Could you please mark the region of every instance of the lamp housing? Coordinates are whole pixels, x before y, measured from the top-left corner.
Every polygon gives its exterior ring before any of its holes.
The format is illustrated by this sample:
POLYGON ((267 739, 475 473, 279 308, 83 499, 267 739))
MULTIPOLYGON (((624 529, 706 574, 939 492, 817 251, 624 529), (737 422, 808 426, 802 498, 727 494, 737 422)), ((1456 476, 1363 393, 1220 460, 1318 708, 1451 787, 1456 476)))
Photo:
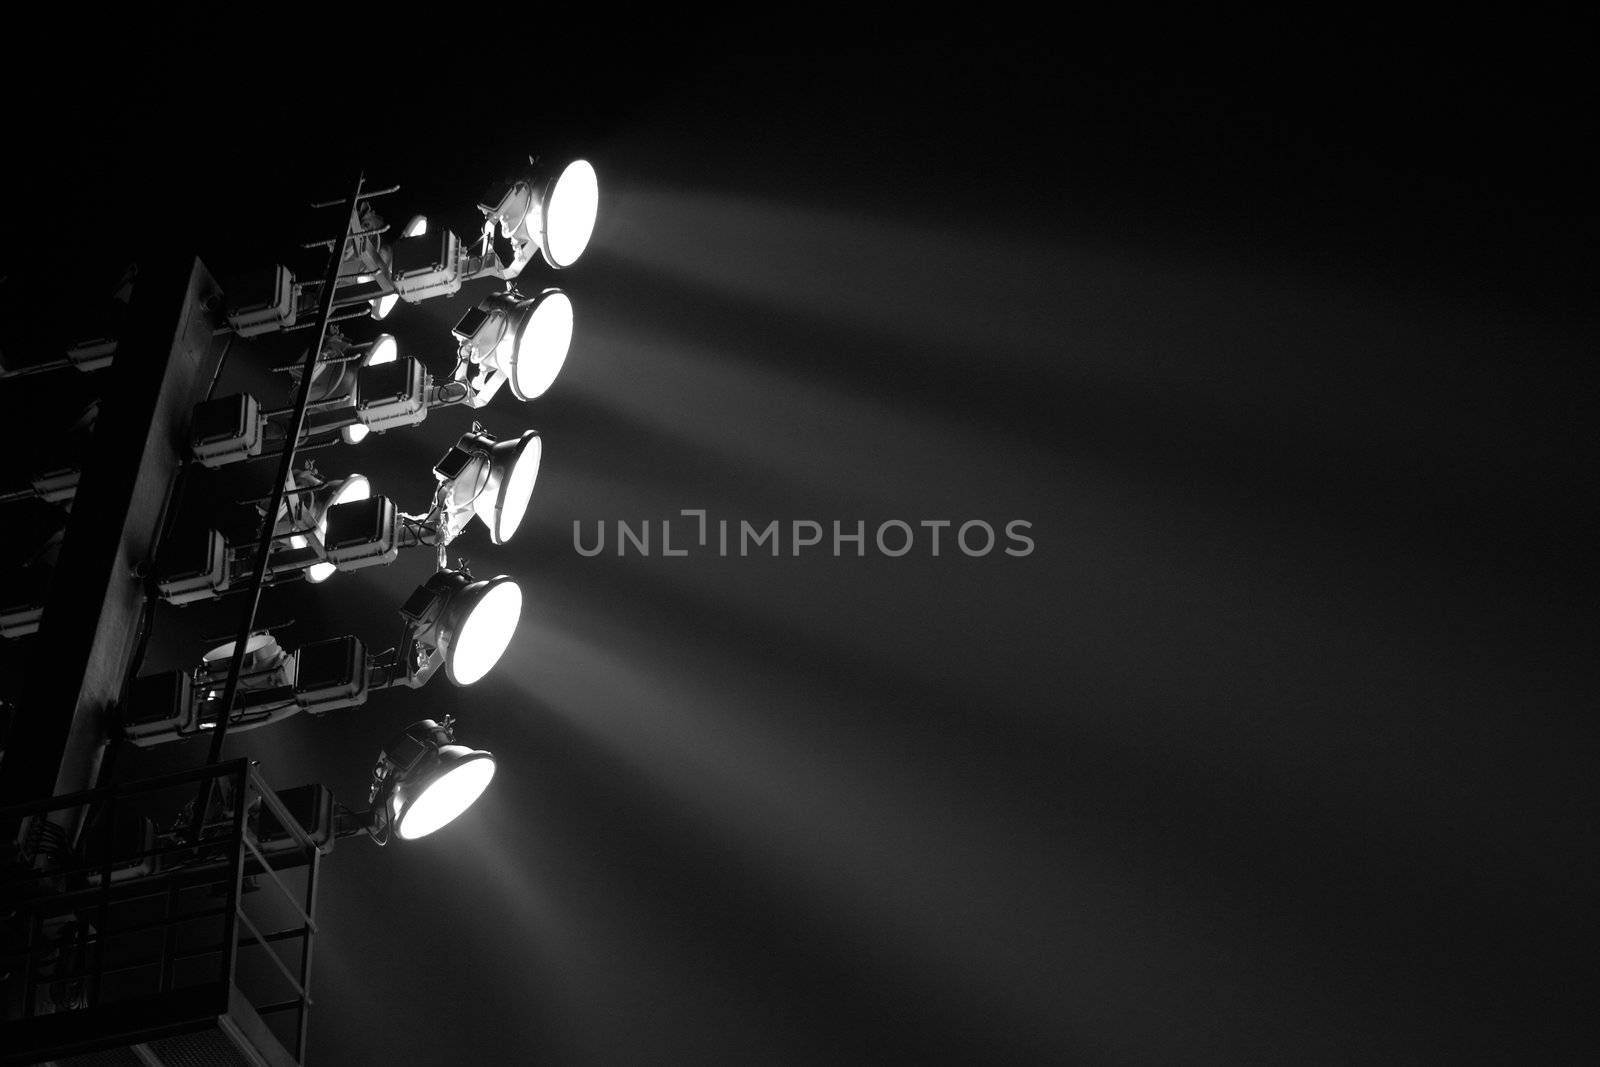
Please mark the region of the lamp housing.
POLYGON ((294 699, 302 710, 315 714, 366 703, 369 687, 366 655, 363 643, 356 636, 344 636, 303 645, 295 654, 294 684, 294 699))
POLYGON ((408 358, 361 367, 357 373, 357 394, 356 413, 358 420, 370 430, 383 430, 420 423, 427 418, 427 375, 423 364, 415 359, 408 358))
POLYGON ((399 527, 397 510, 391 500, 382 496, 370 496, 365 498, 331 505, 325 514, 322 538, 325 561, 332 564, 339 570, 352 570, 391 563, 399 556, 399 527))
POLYGON ((543 257, 549 265, 559 269, 575 263, 586 249, 592 235, 598 211, 598 185, 596 172, 588 160, 578 159, 567 164, 561 171, 535 187, 530 209, 523 219, 523 225, 537 243, 543 257))
POLYGON ((191 452, 197 461, 208 467, 217 468, 259 454, 262 446, 264 419, 258 401, 250 394, 236 394, 202 402, 195 407, 190 428, 191 452))
POLYGON ((239 336, 248 338, 294 325, 296 320, 295 281, 292 272, 284 265, 275 265, 229 282, 226 291, 226 315, 228 323, 239 336))
POLYGON ((221 533, 215 529, 179 524, 163 538, 157 556, 157 580, 160 594, 168 603, 179 604, 214 598, 228 588, 226 541, 221 533))
POLYGON ((427 835, 455 820, 481 796, 496 772, 493 754, 456 743, 453 720, 447 716, 442 724, 429 718, 412 724, 383 748, 374 767, 368 801, 379 811, 385 835, 390 827, 403 839, 413 840, 427 835))
MULTIPOLYGON (((319 553, 326 556, 328 512, 337 505, 367 500, 372 496, 369 479, 359 474, 353 474, 348 477, 327 483, 318 491, 313 493, 307 517, 313 525, 312 534, 314 543, 319 553)), ((335 563, 325 560, 309 565, 306 571, 307 580, 315 584, 324 581, 331 576, 337 568, 335 563)))
POLYGON ((574 323, 573 305, 569 297, 560 288, 548 288, 530 297, 515 290, 492 294, 462 316, 453 330, 471 360, 503 373, 517 399, 527 401, 544 394, 559 374, 569 351, 574 323))
POLYGON ((513 637, 523 603, 520 586, 506 575, 478 581, 465 570, 438 571, 414 591, 399 611, 406 621, 411 648, 408 681, 415 686, 424 683, 442 662, 452 682, 463 687, 479 681, 498 661, 513 637))
POLYGON ((446 542, 455 539, 474 516, 488 529, 494 544, 508 543, 520 525, 534 489, 542 456, 542 438, 532 429, 517 438, 501 440, 478 428, 463 435, 434 467, 436 476, 441 482, 441 502, 443 506, 446 542))
POLYGON ((413 303, 433 297, 453 294, 460 289, 462 283, 458 237, 449 229, 442 227, 428 233, 425 227, 422 233, 403 236, 391 245, 392 260, 390 270, 395 290, 401 298, 413 303))

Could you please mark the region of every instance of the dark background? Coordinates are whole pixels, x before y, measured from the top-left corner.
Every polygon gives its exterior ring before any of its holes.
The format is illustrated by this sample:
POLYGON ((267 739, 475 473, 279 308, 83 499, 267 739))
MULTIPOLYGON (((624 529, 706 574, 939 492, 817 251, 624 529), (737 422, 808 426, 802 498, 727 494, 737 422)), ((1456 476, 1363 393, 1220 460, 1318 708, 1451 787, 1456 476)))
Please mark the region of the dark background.
MULTIPOLYGON (((1577 1060, 1592 1012, 1573 977, 1593 973, 1592 653, 1590 408, 1595 328, 1593 101, 1576 27, 1141 23, 936 35, 843 26, 529 24, 477 22, 263 40, 215 25, 82 39, 12 104, 22 178, 10 248, 66 292, 106 288, 141 245, 189 243, 219 274, 278 255, 306 200, 343 194, 357 171, 405 188, 380 209, 397 225, 416 211, 470 221, 477 196, 530 153, 587 155, 601 174, 602 214, 589 254, 560 276, 536 264, 523 280, 566 287, 579 315, 571 358, 551 392, 527 406, 504 394, 479 416, 495 432, 543 432, 546 466, 516 543, 495 548, 479 528, 454 546, 481 573, 512 573, 528 596, 512 650, 481 684, 380 694, 365 707, 237 737, 277 786, 322 780, 356 803, 379 744, 414 718, 457 714, 463 737, 501 760, 491 792, 456 824, 418 843, 340 842, 320 902, 312 1063, 1421 1062, 1577 1060), (1030 520, 1033 555, 882 557, 579 557, 572 525, 676 518, 683 507, 735 521, 1030 520)), ((268 594, 262 621, 295 620, 285 645, 351 631, 385 648, 399 603, 432 564, 414 552, 392 565, 268 594)), ((426 505, 433 461, 473 416, 448 408, 421 425, 317 457, 326 475, 360 470, 408 510, 426 505)), ((190 664, 241 610, 235 600, 160 614, 147 670, 190 664)), ((448 369, 451 325, 488 285, 392 315, 404 352, 448 369)), ((177 746, 123 755, 126 776, 204 758, 177 746)))

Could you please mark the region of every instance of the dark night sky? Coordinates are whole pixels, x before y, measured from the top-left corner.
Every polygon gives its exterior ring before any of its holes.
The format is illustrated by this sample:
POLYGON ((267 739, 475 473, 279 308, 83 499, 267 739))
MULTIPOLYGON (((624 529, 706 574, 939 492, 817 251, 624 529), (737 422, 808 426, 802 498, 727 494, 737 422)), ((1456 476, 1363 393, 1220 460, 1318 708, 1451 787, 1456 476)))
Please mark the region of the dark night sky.
MULTIPOLYGON (((602 217, 588 256, 558 277, 536 264, 524 280, 565 286, 578 308, 573 354, 554 389, 528 406, 502 395, 479 417, 496 432, 540 428, 548 444, 528 527, 497 549, 478 528, 456 546, 478 572, 517 576, 528 600, 508 657, 478 686, 379 694, 364 708, 242 735, 233 743, 282 787, 317 779, 356 802, 379 744, 408 721, 448 713, 501 763, 490 793, 460 822, 417 844, 339 843, 321 900, 312 1063, 1558 1062, 1586 1035, 1573 969, 1592 970, 1592 600, 1579 580, 1592 538, 1593 105, 1567 35, 1366 26, 1174 27, 1163 44, 1129 27, 1078 26, 1068 40, 782 36, 738 28, 611 42, 584 24, 582 58, 543 65, 490 56, 483 88, 436 100, 439 42, 383 38, 347 54, 336 129, 316 130, 314 53, 221 57, 218 36, 142 39, 22 123, 55 203, 68 196, 108 280, 151 223, 185 233, 211 264, 262 262, 276 251, 297 203, 341 192, 354 167, 403 186, 389 217, 460 210, 527 152, 586 153, 601 173, 602 217), (1031 521, 1032 554, 851 556, 814 549, 797 558, 578 556, 572 524, 676 520, 682 507, 749 522, 1031 521), (223 89, 205 100, 175 57, 194 44, 223 89)), ((348 631, 387 646, 399 603, 432 564, 416 552, 392 565, 268 595, 262 620, 297 619, 286 645, 348 631)), ((472 418, 454 409, 319 461, 326 474, 360 470, 408 510, 426 502, 433 460, 472 418)), ((149 670, 191 663, 240 609, 231 601, 162 614, 149 670)), ((392 316, 405 351, 448 366, 451 323, 487 286, 392 316)), ((126 775, 201 759, 172 746, 126 758, 126 775)))

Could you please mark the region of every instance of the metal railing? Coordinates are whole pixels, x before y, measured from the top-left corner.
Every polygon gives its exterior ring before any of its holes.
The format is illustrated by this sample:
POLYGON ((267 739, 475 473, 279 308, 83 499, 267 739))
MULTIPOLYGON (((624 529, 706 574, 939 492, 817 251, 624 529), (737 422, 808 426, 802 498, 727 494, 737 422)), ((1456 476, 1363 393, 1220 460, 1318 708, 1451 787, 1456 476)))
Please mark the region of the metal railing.
POLYGON ((94 1033, 105 1045, 143 1041, 132 1007, 178 996, 224 1015, 237 989, 299 1062, 305 1060, 318 862, 332 840, 315 841, 248 761, 240 759, 156 778, 20 805, 0 813, 0 827, 21 843, 21 860, 0 877, 5 942, 0 948, 6 998, 0 1035, 46 1016, 70 1012, 83 1020, 78 1030, 92 1031, 103 1022, 126 1033, 94 1033), (211 780, 213 801, 202 817, 194 809, 195 785, 211 780), (82 816, 78 848, 70 848, 60 826, 72 824, 67 814, 82 816), (278 947, 287 943, 299 950, 286 962, 278 947))

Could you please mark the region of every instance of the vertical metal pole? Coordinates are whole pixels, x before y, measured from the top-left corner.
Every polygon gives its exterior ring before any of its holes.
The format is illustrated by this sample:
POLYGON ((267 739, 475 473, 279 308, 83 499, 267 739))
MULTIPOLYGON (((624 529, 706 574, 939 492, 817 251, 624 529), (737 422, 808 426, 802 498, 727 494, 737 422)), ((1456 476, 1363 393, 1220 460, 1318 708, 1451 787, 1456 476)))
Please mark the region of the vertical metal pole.
POLYGON ((161 963, 157 992, 164 993, 173 987, 175 975, 177 944, 178 912, 180 885, 175 880, 164 897, 161 963))
MULTIPOLYGON (((273 492, 257 541, 247 604, 236 639, 220 707, 219 719, 214 727, 207 762, 214 765, 220 760, 238 690, 247 644, 253 629, 266 573, 279 509, 282 505, 298 449, 309 400, 314 370, 326 337, 345 246, 350 239, 351 225, 361 198, 365 172, 359 175, 345 212, 342 236, 331 256, 321 295, 316 336, 306 353, 296 400, 273 492)), ((197 800, 195 824, 191 831, 196 841, 213 793, 214 779, 209 777, 202 782, 197 800)))
POLYGON ((226 911, 224 916, 222 974, 225 983, 217 1009, 219 1013, 227 1012, 236 973, 239 914, 242 907, 243 883, 246 851, 242 837, 246 831, 247 797, 249 766, 247 761, 240 760, 239 764, 230 842, 232 869, 229 879, 226 911))
MULTIPOLYGON (((308 922, 302 941, 302 955, 300 970, 301 997, 297 1012, 296 1058, 301 1064, 305 1062, 309 1029, 308 1016, 310 1001, 310 980, 315 933, 308 922)), ((309 920, 315 918, 315 900, 321 855, 321 851, 313 846, 309 860, 304 911, 309 920)))
POLYGON ((88 980, 89 985, 88 1006, 92 1008, 98 1006, 100 999, 112 889, 113 854, 116 807, 116 792, 107 793, 107 805, 104 812, 105 826, 100 836, 104 853, 99 870, 101 882, 97 896, 96 913, 98 926, 95 933, 92 957, 93 961, 88 980))
POLYGON ((27 1019, 34 1017, 36 995, 34 986, 35 954, 42 951, 38 944, 43 935, 43 916, 31 908, 28 912, 28 921, 25 945, 27 950, 22 976, 22 994, 24 998, 22 1017, 27 1019))

